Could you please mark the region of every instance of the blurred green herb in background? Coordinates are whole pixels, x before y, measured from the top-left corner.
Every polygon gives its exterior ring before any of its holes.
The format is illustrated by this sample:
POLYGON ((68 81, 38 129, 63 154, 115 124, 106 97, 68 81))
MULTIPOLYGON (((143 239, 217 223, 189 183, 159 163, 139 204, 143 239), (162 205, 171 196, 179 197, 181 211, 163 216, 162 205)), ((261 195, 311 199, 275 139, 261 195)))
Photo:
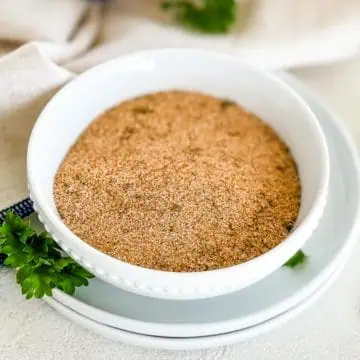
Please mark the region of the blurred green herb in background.
POLYGON ((204 0, 196 1, 184 0, 186 1, 178 0, 168 0, 162 2, 162 8, 167 11, 172 11, 177 21, 183 25, 197 31, 214 34, 218 34, 227 33, 236 20, 236 15, 237 5, 235 0, 204 0))

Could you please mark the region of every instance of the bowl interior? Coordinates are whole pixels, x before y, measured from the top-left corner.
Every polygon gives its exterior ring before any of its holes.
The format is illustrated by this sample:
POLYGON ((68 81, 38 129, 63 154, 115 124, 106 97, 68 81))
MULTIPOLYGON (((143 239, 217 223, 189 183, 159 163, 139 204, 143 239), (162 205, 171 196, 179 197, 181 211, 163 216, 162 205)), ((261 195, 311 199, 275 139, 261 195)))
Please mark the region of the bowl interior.
POLYGON ((77 78, 59 92, 45 108, 34 128, 30 141, 28 159, 28 171, 30 184, 50 210, 58 217, 53 196, 53 183, 55 174, 65 155, 77 138, 95 117, 107 109, 124 100, 143 94, 169 89, 195 90, 235 101, 257 115, 271 126, 288 145, 298 166, 302 188, 301 208, 295 228, 299 226, 309 212, 324 184, 324 145, 319 127, 312 113, 297 95, 277 78, 252 68, 240 64, 233 59, 204 52, 178 51, 155 51, 127 56, 99 66, 77 78))

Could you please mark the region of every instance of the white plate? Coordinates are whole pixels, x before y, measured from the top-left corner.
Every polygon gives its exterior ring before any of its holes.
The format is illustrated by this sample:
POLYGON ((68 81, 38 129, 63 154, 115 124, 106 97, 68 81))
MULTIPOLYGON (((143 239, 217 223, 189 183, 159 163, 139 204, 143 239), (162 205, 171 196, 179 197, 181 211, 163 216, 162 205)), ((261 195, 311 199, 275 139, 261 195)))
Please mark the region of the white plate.
POLYGON ((154 348, 173 350, 187 350, 209 348, 237 343, 241 342, 270 331, 282 325, 299 314, 316 301, 328 288, 333 282, 342 269, 348 257, 344 257, 342 262, 332 275, 309 297, 295 307, 276 317, 257 325, 241 330, 223 334, 203 337, 182 338, 161 337, 139 334, 115 328, 99 323, 81 315, 63 305, 59 302, 52 298, 48 298, 49 305, 72 321, 110 340, 117 341, 136 346, 154 348))
POLYGON ((282 268, 263 280, 247 288, 232 294, 211 299, 187 301, 175 301, 152 299, 123 291, 97 279, 92 280, 89 287, 79 289, 73 298, 59 291, 54 291, 54 298, 66 306, 95 321, 125 330, 143 334, 172 337, 192 337, 219 334, 246 328, 275 317, 302 302, 320 286, 339 265, 352 247, 356 239, 354 235, 358 227, 359 219, 359 168, 357 154, 354 146, 341 125, 336 122, 331 115, 318 101, 304 85, 288 75, 280 75, 304 96, 318 116, 326 134, 331 158, 330 196, 324 214, 317 229, 304 248, 309 257, 309 262, 304 266, 294 270, 282 268))

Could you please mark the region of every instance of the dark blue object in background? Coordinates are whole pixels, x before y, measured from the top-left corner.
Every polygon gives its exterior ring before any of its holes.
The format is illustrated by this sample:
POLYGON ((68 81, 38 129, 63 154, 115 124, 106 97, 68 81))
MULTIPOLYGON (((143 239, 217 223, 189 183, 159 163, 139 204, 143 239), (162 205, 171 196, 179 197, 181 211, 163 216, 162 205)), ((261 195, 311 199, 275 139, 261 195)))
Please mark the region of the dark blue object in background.
POLYGON ((4 221, 6 213, 9 211, 12 211, 22 218, 29 216, 34 211, 32 199, 28 198, 26 199, 21 201, 7 208, 0 211, 0 224, 4 221))

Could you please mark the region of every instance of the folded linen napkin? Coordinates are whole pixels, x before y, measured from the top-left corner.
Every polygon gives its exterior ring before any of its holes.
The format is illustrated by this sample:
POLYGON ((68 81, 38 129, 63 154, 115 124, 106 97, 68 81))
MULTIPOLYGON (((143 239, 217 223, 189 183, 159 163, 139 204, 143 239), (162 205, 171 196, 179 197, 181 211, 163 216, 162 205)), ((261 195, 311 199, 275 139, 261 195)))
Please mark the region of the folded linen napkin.
POLYGON ((74 76, 73 72, 79 73, 94 65, 125 53, 143 49, 167 47, 200 47, 234 55, 242 61, 272 69, 313 64, 343 59, 355 55, 360 43, 360 2, 356 0, 244 0, 240 2, 239 11, 247 14, 247 20, 226 36, 209 36, 186 31, 169 22, 159 9, 159 0, 147 0, 139 1, 121 0, 111 2, 104 12, 99 2, 82 0, 13 0, 0 2, 0 53, 4 55, 0 59, 0 210, 19 202, 27 197, 26 174, 26 148, 33 124, 46 103, 56 91, 74 76))

